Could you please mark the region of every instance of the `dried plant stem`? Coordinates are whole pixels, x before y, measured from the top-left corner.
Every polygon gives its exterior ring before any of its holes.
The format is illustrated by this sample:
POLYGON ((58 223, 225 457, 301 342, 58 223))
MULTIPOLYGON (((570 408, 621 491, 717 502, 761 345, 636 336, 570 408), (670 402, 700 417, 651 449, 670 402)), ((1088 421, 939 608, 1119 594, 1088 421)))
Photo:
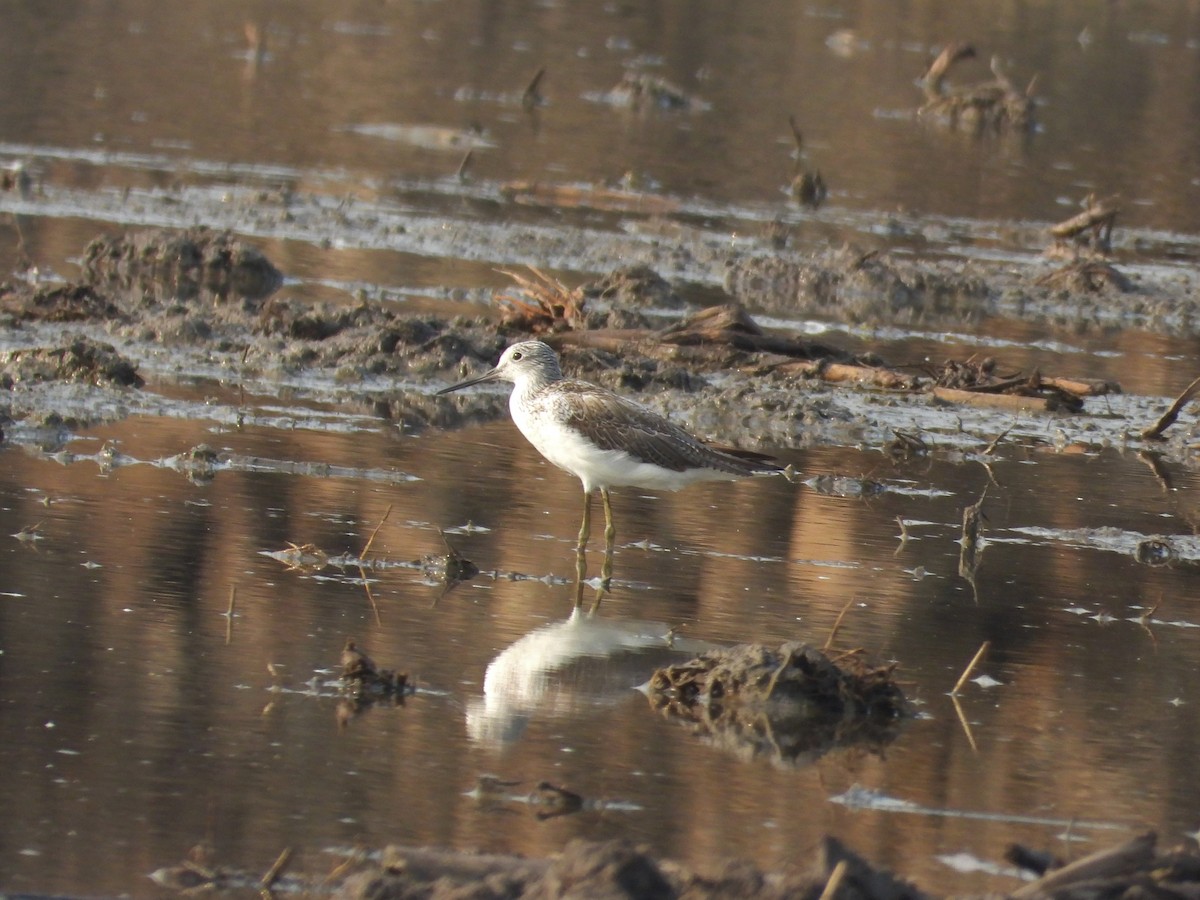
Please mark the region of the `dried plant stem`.
POLYGON ((231 585, 227 610, 226 645, 230 644, 232 640, 233 624, 235 614, 236 598, 236 584, 231 585))
POLYGON ((369 580, 363 564, 377 534, 390 515, 393 505, 389 505, 383 516, 372 532, 360 556, 358 568, 362 578, 365 592, 374 612, 377 625, 382 623, 378 606, 369 586, 369 580))
POLYGON ((293 853, 292 848, 287 847, 280 854, 274 863, 263 876, 259 883, 260 895, 269 896, 272 887, 282 874, 285 868, 289 862, 293 853))
POLYGON ((847 861, 844 859, 838 862, 834 868, 820 896, 820 900, 832 900, 836 895, 838 889, 846 874, 848 866, 847 861))
POLYGON ((959 692, 968 680, 976 667, 990 648, 990 641, 985 641, 978 650, 965 669, 950 693, 951 696, 957 696, 959 692))
POLYGON ((823 647, 823 651, 828 651, 831 647, 844 617, 854 602, 854 597, 847 601, 847 602, 838 615, 834 623, 830 633, 823 647))

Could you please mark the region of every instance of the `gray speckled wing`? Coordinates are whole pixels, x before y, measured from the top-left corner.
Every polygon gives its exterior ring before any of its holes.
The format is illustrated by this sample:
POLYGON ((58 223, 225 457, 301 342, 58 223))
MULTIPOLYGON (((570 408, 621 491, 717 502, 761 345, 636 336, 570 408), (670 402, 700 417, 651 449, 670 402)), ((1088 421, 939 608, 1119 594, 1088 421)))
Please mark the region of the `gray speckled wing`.
POLYGON ((554 384, 554 399, 561 422, 579 432, 601 449, 625 451, 641 461, 675 472, 707 468, 739 477, 776 471, 777 467, 763 459, 745 459, 711 448, 662 416, 603 389, 579 381, 561 381, 554 384))

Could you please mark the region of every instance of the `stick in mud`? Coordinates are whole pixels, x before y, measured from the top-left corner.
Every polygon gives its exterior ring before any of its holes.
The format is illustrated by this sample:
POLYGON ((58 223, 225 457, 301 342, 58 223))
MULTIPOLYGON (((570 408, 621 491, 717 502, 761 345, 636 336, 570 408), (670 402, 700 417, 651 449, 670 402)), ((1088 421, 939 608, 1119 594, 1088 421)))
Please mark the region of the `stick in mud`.
POLYGON ((542 105, 543 99, 539 89, 540 83, 545 75, 546 71, 545 67, 540 67, 526 87, 522 95, 522 107, 529 110, 542 105))
POLYGON ((974 753, 978 754, 978 748, 972 730, 960 704, 958 696, 952 693, 950 696, 955 712, 967 738, 969 745, 974 753))
POLYGON ((1162 433, 1169 427, 1177 421, 1179 413, 1200 391, 1200 376, 1189 384, 1153 426, 1143 431, 1140 436, 1147 440, 1161 440, 1162 433))
POLYGON ((370 589, 369 582, 365 569, 364 563, 376 536, 382 526, 387 520, 393 508, 390 503, 383 516, 372 532, 360 556, 358 568, 363 581, 364 588, 369 601, 375 614, 377 624, 381 624, 381 620, 378 606, 370 589))
POLYGON ((462 159, 456 172, 456 178, 460 181, 465 181, 467 170, 473 158, 473 149, 468 149, 462 159))
POLYGON ((274 863, 263 876, 259 883, 260 895, 266 898, 271 896, 271 888, 280 877, 291 858, 293 851, 291 847, 286 847, 279 855, 274 863))
POLYGON ((847 601, 847 602, 838 615, 834 623, 830 633, 822 649, 824 651, 829 651, 840 627, 842 620, 854 602, 854 597, 847 601))
POLYGON ((847 861, 843 859, 838 862, 834 868, 820 896, 819 900, 833 900, 846 874, 848 867, 847 861))
POLYGON ((981 646, 965 669, 950 693, 951 696, 957 696, 962 688, 968 680, 976 667, 982 659, 990 647, 990 641, 985 641, 981 646))

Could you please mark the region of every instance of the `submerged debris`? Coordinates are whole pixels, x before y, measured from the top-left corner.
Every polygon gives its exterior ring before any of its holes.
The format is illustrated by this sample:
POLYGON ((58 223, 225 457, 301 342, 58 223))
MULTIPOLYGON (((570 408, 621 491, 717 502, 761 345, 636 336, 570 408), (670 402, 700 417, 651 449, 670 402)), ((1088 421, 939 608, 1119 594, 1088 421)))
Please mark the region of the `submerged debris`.
POLYGON ((1002 69, 999 56, 993 56, 990 63, 993 80, 957 87, 947 87, 946 77, 951 67, 962 60, 973 58, 977 55, 972 46, 962 41, 946 45, 919 82, 927 100, 919 111, 919 116, 933 118, 953 128, 964 127, 980 133, 986 129, 999 130, 1006 128, 1027 129, 1032 125, 1034 78, 1023 92, 1017 90, 1002 69))
POLYGON ((264 551, 264 555, 274 558, 281 562, 291 570, 296 570, 309 573, 317 572, 325 568, 330 562, 329 554, 312 542, 301 545, 289 541, 287 549, 276 551, 264 551))
POLYGON ((1178 553, 1168 537, 1151 537, 1139 542, 1135 551, 1135 559, 1140 563, 1150 566, 1160 566, 1167 565, 1178 559, 1178 553))
POLYGON ((791 195, 796 202, 815 210, 821 206, 827 197, 827 187, 819 170, 809 168, 806 162, 803 135, 793 116, 789 115, 789 124, 795 145, 796 163, 796 170, 791 181, 790 190, 791 195))
POLYGON ((894 666, 870 667, 856 654, 847 656, 852 668, 842 668, 820 651, 806 644, 788 642, 776 650, 760 645, 747 645, 711 651, 693 660, 657 670, 649 682, 650 703, 665 714, 697 724, 703 734, 737 751, 755 755, 766 754, 778 761, 793 763, 800 757, 819 755, 836 746, 855 742, 880 747, 895 737, 898 721, 907 713, 906 701, 893 676, 894 666))
MULTIPOLYGON (((396 900, 413 897, 469 897, 484 900, 518 897, 631 897, 667 900, 689 897, 729 900, 837 897, 858 900, 930 900, 936 896, 864 859, 832 836, 823 837, 806 869, 790 866, 787 872, 766 872, 747 862, 719 861, 702 870, 655 856, 626 840, 598 841, 572 840, 555 856, 539 858, 392 845, 371 853, 356 850, 330 873, 317 876, 285 875, 280 871, 292 855, 286 850, 264 876, 217 867, 211 862, 211 852, 194 850, 180 865, 157 870, 149 877, 161 886, 182 892, 263 888, 266 883, 281 891, 332 891, 341 900, 396 900)), ((1087 898, 1193 897, 1200 893, 1200 853, 1194 841, 1159 851, 1155 832, 1147 832, 1064 865, 1053 853, 1014 845, 1005 850, 1004 858, 1040 876, 1008 891, 996 890, 987 895, 1001 900, 1080 900, 1087 898)))
POLYGON ((1039 286, 1066 292, 1071 294, 1100 292, 1107 288, 1111 288, 1120 293, 1127 293, 1133 290, 1133 283, 1111 264, 1105 260, 1095 259, 1077 259, 1069 262, 1062 267, 1039 277, 1035 283, 1039 286))
POLYGON ((260 251, 236 237, 229 231, 213 231, 201 225, 184 231, 161 229, 96 238, 84 250, 83 269, 92 285, 110 285, 126 290, 140 290, 177 299, 190 299, 204 294, 223 299, 233 296, 249 299, 261 299, 274 292, 282 282, 282 274, 260 251))
POLYGON ((670 110, 701 111, 709 108, 709 104, 689 94, 681 88, 661 77, 642 72, 627 71, 619 83, 603 96, 604 100, 614 106, 625 107, 635 110, 657 109, 670 110))
POLYGON ((284 871, 292 856, 291 848, 285 848, 266 872, 261 876, 216 865, 213 861, 213 850, 201 843, 190 850, 188 856, 177 865, 161 868, 149 874, 149 878, 161 887, 188 895, 241 891, 258 889, 263 896, 273 896, 272 889, 294 895, 318 887, 319 879, 285 875, 284 871))
POLYGON ((682 204, 678 199, 624 185, 558 183, 545 181, 516 180, 501 184, 501 192, 510 201, 522 205, 630 212, 661 215, 680 211, 682 204))
POLYGON ((1073 256, 1080 249, 1096 253, 1108 253, 1111 249, 1111 236, 1120 207, 1115 196, 1099 200, 1093 195, 1088 195, 1082 212, 1050 227, 1049 233, 1055 241, 1055 249, 1061 254, 1067 241, 1071 243, 1073 256))
POLYGON ((512 810, 512 806, 521 805, 529 807, 537 819, 542 820, 587 811, 633 811, 638 809, 637 805, 622 801, 586 798, 582 795, 544 780, 539 781, 530 792, 516 790, 523 782, 503 780, 493 775, 481 775, 477 780, 475 788, 466 794, 486 808, 512 810))
POLYGON ((459 553, 446 537, 445 532, 438 529, 446 550, 444 555, 426 555, 419 561, 426 578, 443 585, 447 590, 460 583, 474 578, 480 571, 476 564, 459 553))
POLYGON ((553 858, 535 859, 511 856, 454 853, 440 850, 392 846, 384 849, 378 866, 347 878, 339 895, 344 900, 391 900, 419 896, 468 896, 482 900, 516 897, 573 897, 650 898, 669 900, 685 897, 704 897, 710 900, 817 898, 825 887, 837 883, 828 896, 854 897, 860 900, 921 900, 926 896, 915 887, 866 862, 831 836, 823 839, 808 873, 767 873, 746 862, 727 860, 701 871, 670 860, 656 859, 647 851, 623 840, 600 842, 574 840, 553 858))
POLYGON ((408 689, 408 673, 378 668, 368 656, 358 648, 354 639, 347 639, 341 655, 341 676, 343 683, 350 687, 358 694, 370 693, 375 699, 384 696, 402 697, 408 689))

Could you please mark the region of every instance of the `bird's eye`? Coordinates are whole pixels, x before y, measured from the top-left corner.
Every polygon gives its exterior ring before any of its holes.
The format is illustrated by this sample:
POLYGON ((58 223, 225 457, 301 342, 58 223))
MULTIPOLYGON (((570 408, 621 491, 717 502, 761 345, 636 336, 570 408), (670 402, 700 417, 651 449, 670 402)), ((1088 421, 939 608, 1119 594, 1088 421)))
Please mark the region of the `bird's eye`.
POLYGON ((523 354, 519 351, 513 353, 511 357, 514 361, 522 359, 523 354))

